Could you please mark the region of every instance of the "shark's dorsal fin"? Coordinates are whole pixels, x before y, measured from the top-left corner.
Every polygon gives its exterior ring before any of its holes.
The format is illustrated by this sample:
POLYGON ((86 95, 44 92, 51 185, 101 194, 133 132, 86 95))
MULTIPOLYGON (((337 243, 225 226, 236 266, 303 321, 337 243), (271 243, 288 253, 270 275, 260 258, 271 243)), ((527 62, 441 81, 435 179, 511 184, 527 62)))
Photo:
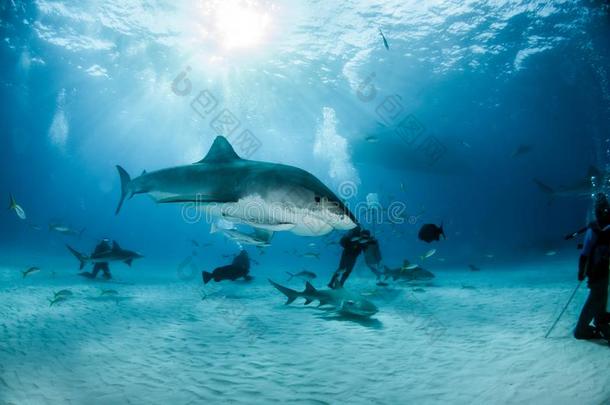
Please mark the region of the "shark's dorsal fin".
POLYGON ((241 159, 236 153, 231 145, 225 137, 221 136, 217 136, 205 157, 200 161, 195 163, 216 163, 227 162, 241 159))
POLYGON ((112 248, 112 250, 121 250, 121 249, 119 245, 116 241, 113 241, 112 248))
POLYGON ((317 292, 317 291, 314 286, 310 283, 308 282, 307 281, 305 285, 305 289, 304 293, 309 294, 313 294, 317 292))

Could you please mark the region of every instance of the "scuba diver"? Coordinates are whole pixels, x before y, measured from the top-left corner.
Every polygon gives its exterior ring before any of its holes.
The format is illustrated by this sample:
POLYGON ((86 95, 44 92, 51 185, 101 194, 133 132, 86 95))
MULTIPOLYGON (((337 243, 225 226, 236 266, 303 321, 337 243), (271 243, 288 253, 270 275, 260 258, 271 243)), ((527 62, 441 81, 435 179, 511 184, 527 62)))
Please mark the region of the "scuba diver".
MULTIPOLYGON (((112 277, 109 268, 108 262, 95 262, 92 272, 82 272, 78 274, 88 278, 95 279, 100 270, 103 272, 103 278, 109 281, 112 277)), ((112 250, 110 240, 105 237, 95 248, 92 256, 106 252, 110 251, 112 250)))
POLYGON ((219 282, 225 280, 229 280, 234 281, 239 278, 243 278, 247 281, 249 281, 253 278, 249 275, 250 265, 250 259, 247 251, 243 250, 233 259, 232 264, 216 268, 211 272, 202 271, 202 276, 204 284, 206 284, 213 279, 214 281, 219 282))
POLYGON ((586 277, 588 280, 589 295, 582 309, 574 334, 576 339, 602 339, 610 340, 610 315, 607 310, 610 256, 610 206, 604 193, 598 193, 595 198, 595 214, 596 220, 590 224, 586 232, 583 248, 579 259, 578 280, 582 282, 586 277), (593 322, 594 326, 589 325, 593 322))
POLYGON ((334 273, 328 285, 331 289, 341 288, 351 273, 358 257, 364 250, 365 254, 366 263, 369 267, 378 277, 380 276, 379 265, 381 260, 381 256, 377 239, 371 236, 370 230, 363 230, 359 225, 348 232, 341 238, 340 243, 343 249, 338 269, 334 273))

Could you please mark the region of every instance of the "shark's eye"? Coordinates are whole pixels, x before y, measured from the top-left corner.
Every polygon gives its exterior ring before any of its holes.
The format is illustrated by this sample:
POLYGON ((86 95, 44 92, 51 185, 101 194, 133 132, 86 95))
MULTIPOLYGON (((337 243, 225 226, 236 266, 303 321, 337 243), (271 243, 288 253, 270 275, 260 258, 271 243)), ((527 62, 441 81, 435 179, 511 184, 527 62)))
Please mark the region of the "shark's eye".
POLYGON ((320 196, 315 196, 315 198, 314 198, 316 203, 319 203, 321 200, 320 196))

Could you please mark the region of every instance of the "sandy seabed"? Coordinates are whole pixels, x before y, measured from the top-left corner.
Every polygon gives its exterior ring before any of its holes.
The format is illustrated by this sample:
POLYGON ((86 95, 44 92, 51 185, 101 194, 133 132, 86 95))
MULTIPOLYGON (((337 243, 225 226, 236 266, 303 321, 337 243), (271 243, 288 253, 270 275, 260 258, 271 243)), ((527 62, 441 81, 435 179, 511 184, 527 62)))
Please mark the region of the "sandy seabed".
MULTIPOLYGON (((52 277, 43 271, 23 279, 18 269, 0 267, 0 404, 151 404, 230 403, 497 404, 610 404, 610 347, 601 343, 577 341, 570 334, 587 291, 584 285, 549 339, 543 336, 576 285, 574 263, 556 264, 547 268, 535 267, 479 272, 441 271, 432 285, 395 284, 388 288, 376 287, 372 279, 353 277, 347 287, 363 292, 380 307, 380 312, 368 321, 357 321, 298 302, 284 307, 285 298, 260 276, 251 283, 224 283, 204 288, 199 278, 183 281, 164 277, 145 279, 126 270, 115 275, 126 283, 90 282, 73 275, 52 277), (75 293, 66 301, 50 307, 47 299, 64 287, 75 293), (100 288, 117 290, 118 296, 100 296, 100 288)), ((300 290, 303 284, 294 280, 289 285, 300 290)), ((324 278, 313 284, 322 287, 324 278)))

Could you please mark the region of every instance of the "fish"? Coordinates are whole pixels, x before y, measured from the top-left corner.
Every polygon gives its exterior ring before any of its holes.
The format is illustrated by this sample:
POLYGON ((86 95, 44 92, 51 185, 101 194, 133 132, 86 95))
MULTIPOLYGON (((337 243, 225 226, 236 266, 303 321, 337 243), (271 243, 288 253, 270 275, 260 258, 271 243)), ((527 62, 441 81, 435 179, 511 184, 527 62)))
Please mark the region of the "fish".
POLYGON ((473 148, 472 147, 470 144, 463 140, 460 141, 460 142, 462 145, 463 146, 469 149, 473 148))
POLYGON ((228 229, 220 227, 215 223, 212 223, 210 233, 214 233, 221 232, 228 238, 240 244, 252 245, 258 247, 266 247, 271 246, 270 242, 274 232, 267 230, 254 228, 254 233, 245 233, 233 228, 228 229))
POLYGON ((61 297, 68 297, 73 295, 73 294, 70 290, 66 289, 63 289, 57 292, 54 292, 54 298, 61 297))
POLYGON ((469 264, 468 267, 469 267, 471 271, 480 271, 480 268, 472 264, 469 264))
POLYGON ((544 254, 547 256, 554 256, 558 253, 556 251, 552 250, 548 251, 544 254))
POLYGON ((315 246, 317 245, 313 242, 310 242, 308 245, 308 247, 313 248, 317 247, 315 246))
POLYGON ((381 287, 385 287, 389 286, 389 283, 382 281, 378 281, 376 284, 376 285, 381 287))
POLYGON ((40 268, 38 267, 31 267, 24 271, 22 271, 22 277, 25 278, 31 274, 32 274, 36 273, 40 271, 40 268))
POLYGON ((206 284, 212 280, 219 282, 225 280, 235 281, 240 278, 242 278, 247 281, 253 280, 249 273, 249 269, 245 267, 232 264, 224 266, 215 269, 211 272, 203 271, 202 276, 204 284, 206 284))
POLYGON ((112 247, 110 250, 90 255, 89 256, 78 252, 70 246, 66 244, 66 246, 71 253, 79 260, 80 269, 82 270, 86 264, 90 263, 111 262, 115 262, 119 261, 124 263, 131 267, 133 260, 144 257, 140 254, 134 251, 122 249, 116 241, 113 241, 112 247))
POLYGON ((406 270, 411 270, 415 269, 419 267, 417 264, 410 264, 403 268, 406 270))
POLYGON ((387 40, 380 27, 379 29, 379 33, 382 38, 384 46, 386 50, 389 50, 389 45, 387 40))
POLYGON ((491 259, 495 257, 494 254, 485 254, 485 257, 491 259))
POLYGON ((430 250, 426 252, 422 257, 421 255, 421 259, 424 260, 432 256, 436 253, 436 249, 430 249, 430 250))
POLYGON ((118 291, 117 291, 113 289, 101 289, 100 292, 100 296, 115 296, 119 295, 118 291))
POLYGON ((243 159, 239 157, 225 137, 218 135, 204 158, 195 164, 167 168, 143 174, 133 180, 121 166, 117 166, 121 184, 121 195, 115 213, 119 213, 124 201, 138 194, 147 194, 159 203, 191 203, 194 208, 203 210, 206 214, 233 222, 271 231, 288 231, 301 236, 315 236, 327 234, 333 230, 347 230, 356 227, 359 221, 339 197, 311 173, 297 167, 281 164, 243 159))
POLYGON ((320 258, 320 253, 312 252, 307 252, 305 253, 300 255, 301 257, 310 258, 314 258, 319 260, 320 258))
POLYGON ((310 271, 304 270, 297 273, 295 273, 285 272, 291 277, 286 281, 290 281, 290 280, 295 277, 308 281, 310 281, 316 278, 317 276, 316 274, 310 271))
POLYGON ((379 142, 379 138, 377 136, 373 135, 369 135, 365 137, 365 141, 369 143, 377 143, 379 142))
POLYGON ((423 224, 418 233, 418 238, 423 241, 427 243, 431 243, 433 241, 439 241, 441 234, 445 240, 446 236, 443 229, 443 225, 442 222, 440 226, 433 224, 423 224))
POLYGON ((532 150, 532 146, 527 144, 521 144, 514 150, 511 156, 511 158, 514 158, 525 154, 530 152, 532 150))
POLYGON ((585 177, 573 183, 555 188, 548 185, 537 179, 533 179, 539 190, 548 196, 548 202, 549 206, 553 202, 555 198, 566 197, 585 197, 590 198, 593 188, 592 181, 592 177, 600 178, 603 174, 594 166, 590 166, 585 177))
POLYGON ((333 289, 325 289, 317 290, 311 283, 306 282, 304 291, 300 292, 283 286, 269 279, 268 281, 288 298, 285 305, 289 305, 297 298, 301 297, 305 299, 305 306, 314 301, 318 301, 320 306, 327 305, 332 306, 339 313, 345 315, 367 318, 372 316, 378 312, 378 308, 370 301, 343 288, 333 289))
POLYGON ((21 220, 25 220, 27 218, 24 209, 17 203, 12 194, 9 194, 10 203, 8 208, 9 210, 13 210, 16 214, 21 220))
POLYGON ((67 300, 67 296, 57 296, 52 299, 48 299, 49 303, 49 308, 57 303, 62 302, 67 300))
POLYGON ((72 236, 76 236, 80 238, 86 229, 84 226, 81 230, 76 230, 66 225, 65 225, 58 223, 50 223, 48 227, 49 231, 53 231, 57 232, 61 234, 72 236))
POLYGON ((197 240, 192 239, 191 241, 194 246, 198 247, 200 246, 199 242, 195 241, 197 240))

